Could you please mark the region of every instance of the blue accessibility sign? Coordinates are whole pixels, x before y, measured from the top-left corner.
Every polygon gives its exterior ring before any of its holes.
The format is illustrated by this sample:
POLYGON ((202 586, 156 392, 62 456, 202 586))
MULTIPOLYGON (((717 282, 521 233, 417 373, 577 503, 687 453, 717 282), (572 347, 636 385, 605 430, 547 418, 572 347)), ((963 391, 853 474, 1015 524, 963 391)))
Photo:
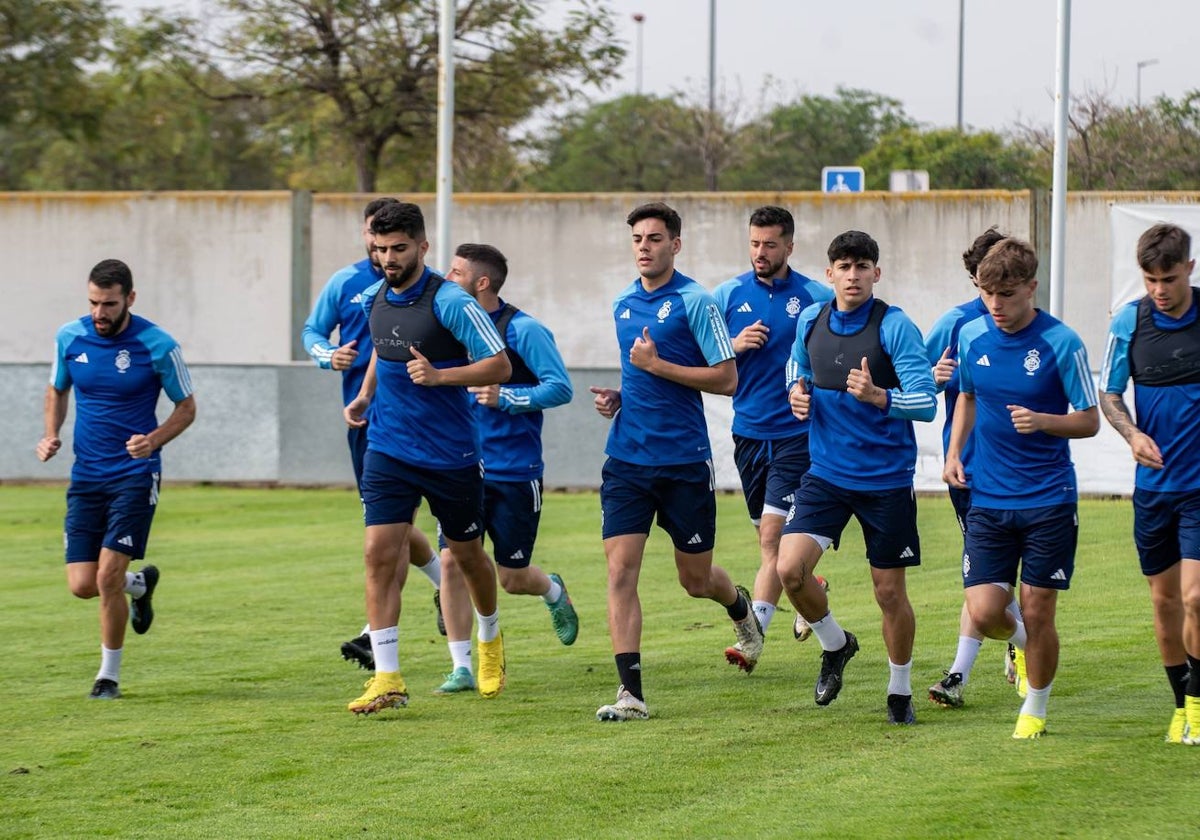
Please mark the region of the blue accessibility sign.
POLYGON ((828 166, 822 169, 822 191, 826 193, 853 192, 863 192, 865 188, 865 178, 864 171, 861 167, 847 166, 838 167, 828 166))

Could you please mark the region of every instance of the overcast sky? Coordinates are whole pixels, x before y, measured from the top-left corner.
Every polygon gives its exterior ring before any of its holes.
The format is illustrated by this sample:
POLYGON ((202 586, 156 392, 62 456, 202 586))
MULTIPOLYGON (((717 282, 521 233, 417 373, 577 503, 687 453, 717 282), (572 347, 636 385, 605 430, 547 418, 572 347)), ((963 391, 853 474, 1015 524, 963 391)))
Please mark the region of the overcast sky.
MULTIPOLYGON (((743 101, 743 116, 758 103, 767 77, 777 80, 773 102, 805 94, 831 95, 839 85, 866 89, 900 99, 909 115, 928 126, 954 126, 957 102, 959 0, 716 0, 718 93, 724 88, 726 99, 743 101)), ((1120 102, 1135 102, 1139 62, 1158 61, 1140 71, 1143 102, 1164 94, 1178 100, 1185 91, 1200 88, 1200 0, 1072 0, 1070 81, 1072 92, 1101 91, 1120 102)), ((965 0, 964 121, 969 128, 1005 128, 1020 120, 1049 126, 1052 122, 1058 0, 965 0)), ((631 15, 641 12, 643 92, 661 94, 683 91, 707 102, 710 0, 607 0, 629 53, 621 77, 597 98, 636 92, 638 27, 631 15)), ((199 0, 115 0, 118 6, 132 8, 158 5, 196 7, 199 0)), ((573 0, 548 0, 556 12, 570 5, 573 0)))

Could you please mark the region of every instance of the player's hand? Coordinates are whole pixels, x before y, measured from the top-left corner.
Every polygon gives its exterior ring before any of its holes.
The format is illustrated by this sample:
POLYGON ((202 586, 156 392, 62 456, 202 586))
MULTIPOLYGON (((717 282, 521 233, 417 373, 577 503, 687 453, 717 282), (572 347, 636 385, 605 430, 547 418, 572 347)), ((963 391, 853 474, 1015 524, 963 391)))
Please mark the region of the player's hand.
POLYGON ((621 408, 621 394, 619 389, 590 386, 589 391, 594 394, 594 405, 598 413, 607 419, 612 419, 621 408))
POLYGON ((1164 460, 1161 452, 1155 441, 1149 436, 1141 432, 1135 432, 1130 440, 1131 451, 1136 462, 1140 465, 1157 470, 1164 469, 1164 460))
POLYGON ((769 329, 760 319, 754 323, 742 329, 732 342, 735 353, 740 353, 754 349, 761 349, 766 343, 768 337, 769 329))
POLYGON ((847 391, 861 402, 866 402, 878 405, 881 389, 875 386, 869 369, 867 357, 862 357, 860 369, 851 369, 847 377, 847 391))
POLYGON ((469 386, 467 390, 474 395, 478 404, 489 407, 498 407, 500 387, 498 384, 483 386, 469 386))
POLYGON ((331 357, 331 367, 333 370, 342 371, 349 369, 358 355, 358 351, 354 348, 358 340, 352 340, 335 349, 331 357))
POLYGON ((365 417, 366 410, 369 404, 369 400, 363 396, 358 396, 344 407, 343 414, 345 421, 350 428, 364 428, 367 424, 365 417))
POLYGON ((1026 408, 1018 405, 1007 405, 1006 407, 1010 412, 1011 420, 1015 430, 1020 434, 1030 434, 1041 429, 1041 415, 1026 408))
POLYGON ((932 371, 934 380, 936 385, 941 386, 948 382, 952 377, 958 365, 957 360, 950 355, 950 347, 948 346, 944 351, 932 371))
POLYGON ((657 345, 650 336, 649 327, 644 327, 642 336, 636 339, 630 351, 630 361, 635 367, 648 372, 652 372, 652 368, 658 359, 657 345))
POLYGON ((811 395, 807 393, 806 383, 804 379, 800 379, 795 384, 789 393, 789 402, 793 415, 798 419, 803 421, 808 419, 811 411, 811 395))
POLYGON ((39 440, 35 449, 36 455, 40 461, 46 462, 57 454, 62 444, 61 439, 56 436, 45 436, 39 440))
POLYGON ((441 372, 424 356, 415 347, 411 347, 410 351, 414 358, 407 363, 407 371, 413 384, 428 386, 436 386, 441 384, 441 372))
POLYGON ((950 486, 957 489, 968 489, 966 481, 965 471, 961 460, 953 456, 947 455, 944 463, 943 476, 943 480, 950 486))
POLYGON ((130 437, 126 442, 125 446, 128 454, 134 459, 144 459, 150 457, 155 450, 153 443, 147 435, 135 434, 130 437))

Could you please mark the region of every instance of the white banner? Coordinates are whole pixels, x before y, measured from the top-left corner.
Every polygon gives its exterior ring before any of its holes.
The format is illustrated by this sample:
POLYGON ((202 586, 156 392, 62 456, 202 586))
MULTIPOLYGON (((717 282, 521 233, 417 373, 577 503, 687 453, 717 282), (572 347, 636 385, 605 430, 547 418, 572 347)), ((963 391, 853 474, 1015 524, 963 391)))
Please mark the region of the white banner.
MULTIPOLYGON (((1188 232, 1193 239, 1193 256, 1200 241, 1200 205, 1176 204, 1123 204, 1111 203, 1110 207, 1111 261, 1110 314, 1126 302, 1139 298, 1145 294, 1141 271, 1136 258, 1137 241, 1144 231, 1155 224, 1164 222, 1176 224, 1188 232)), ((1193 286, 1196 282, 1197 274, 1193 272, 1193 286)))

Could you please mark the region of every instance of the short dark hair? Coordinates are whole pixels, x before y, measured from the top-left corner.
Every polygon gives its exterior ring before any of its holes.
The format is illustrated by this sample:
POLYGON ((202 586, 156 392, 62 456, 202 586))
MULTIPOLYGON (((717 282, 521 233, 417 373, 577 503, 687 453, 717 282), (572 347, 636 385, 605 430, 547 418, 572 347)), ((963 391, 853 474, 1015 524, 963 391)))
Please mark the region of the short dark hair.
POLYGON ((976 278, 979 265, 990 249, 998 242, 1008 238, 1008 234, 1003 234, 998 231, 996 226, 993 226, 975 239, 969 249, 963 252, 962 256, 964 267, 972 278, 976 278))
POLYGON ((399 203, 398 199, 391 197, 383 197, 374 199, 367 204, 364 210, 363 217, 364 221, 371 218, 382 208, 390 204, 399 203))
POLYGON ((454 255, 479 266, 483 273, 490 278, 492 290, 498 292, 506 280, 508 268, 505 256, 496 247, 486 244, 465 243, 459 245, 454 255))
POLYGON ((1036 278, 1038 263, 1036 252, 1028 243, 1015 238, 1009 237, 995 244, 987 253, 978 266, 976 278, 980 288, 989 292, 1001 292, 1013 289, 1036 278))
POLYGON ((768 205, 757 209, 750 215, 749 226, 764 228, 776 226, 780 227, 783 236, 790 237, 794 236, 795 226, 793 215, 786 209, 778 206, 768 205))
POLYGON ((835 237, 827 249, 827 256, 830 264, 847 257, 855 260, 867 259, 874 263, 878 263, 879 255, 879 247, 876 241, 869 235, 861 231, 850 230, 842 233, 835 237))
POLYGON ((1146 230, 1137 241, 1137 257, 1139 265, 1143 270, 1160 269, 1167 269, 1179 264, 1187 262, 1190 258, 1190 235, 1182 228, 1175 224, 1159 223, 1146 230))
POLYGON ((626 222, 631 227, 644 219, 655 218, 662 220, 671 238, 680 238, 682 227, 681 217, 675 210, 663 202, 653 202, 637 206, 627 217, 626 222))
POLYGON ((122 295, 127 297, 133 288, 133 280, 131 270, 123 261, 116 259, 105 259, 95 265, 91 270, 89 274, 88 282, 100 288, 107 289, 116 286, 120 287, 122 295))
POLYGON ((417 205, 404 202, 397 201, 386 204, 375 213, 370 226, 371 234, 382 235, 398 232, 405 234, 415 241, 423 240, 426 234, 423 213, 417 205))

